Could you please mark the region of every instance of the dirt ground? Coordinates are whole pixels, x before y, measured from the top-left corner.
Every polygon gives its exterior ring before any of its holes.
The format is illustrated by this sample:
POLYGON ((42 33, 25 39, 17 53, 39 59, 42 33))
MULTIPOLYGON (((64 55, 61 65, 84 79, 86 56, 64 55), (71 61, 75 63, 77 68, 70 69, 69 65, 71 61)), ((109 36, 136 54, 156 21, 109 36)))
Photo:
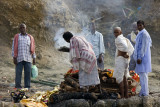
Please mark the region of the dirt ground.
MULTIPOLYGON (((57 51, 53 48, 46 47, 42 53, 42 59, 37 59, 37 66, 39 69, 39 73, 38 77, 34 80, 43 80, 56 83, 56 84, 60 84, 63 80, 63 75, 71 68, 71 64, 69 62, 68 58, 68 54, 59 52, 57 51)), ((14 89, 15 81, 14 83, 15 77, 15 67, 12 61, 11 52, 11 48, 10 48, 2 41, 0 41, 0 50, 4 50, 2 51, 0 51, 0 56, 1 54, 0 61, 0 100, 3 101, 11 101, 10 92, 15 91, 14 89)), ((152 71, 153 72, 149 73, 149 91, 152 93, 160 93, 159 89, 160 85, 160 80, 159 82, 160 77, 159 72, 160 72, 160 68, 159 63, 160 65, 160 60, 159 56, 153 53, 152 58, 152 71)), ((35 83, 31 83, 31 91, 26 93, 29 96, 33 95, 36 91, 43 91, 52 90, 53 88, 53 86, 49 86, 41 84, 35 83)), ((114 63, 113 65, 114 60, 107 55, 105 57, 105 68, 110 69, 114 69, 114 63)), ((140 84, 137 88, 137 93, 139 93, 140 89, 140 84)), ((23 79, 24 79, 22 76, 22 87, 24 82, 23 79)))
MULTIPOLYGON (((11 101, 10 92, 15 91, 14 88, 15 82, 14 84, 15 73, 14 64, 13 66, 12 62, 8 62, 8 63, 0 65, 0 100, 3 101, 11 101)), ((63 75, 70 69, 71 65, 69 64, 63 65, 65 64, 59 64, 59 66, 48 67, 44 68, 39 68, 39 74, 37 78, 33 80, 43 80, 56 83, 56 84, 60 84, 63 80, 63 75)), ((159 82, 160 76, 158 75, 159 73, 160 67, 158 65, 154 64, 152 64, 153 71, 150 73, 149 74, 149 90, 151 93, 150 95, 152 95, 152 93, 157 93, 160 94, 159 88, 160 86, 160 80, 159 82)), ((26 95, 31 96, 37 91, 43 91, 52 90, 53 88, 53 86, 49 86, 37 83, 31 83, 31 87, 30 91, 26 93, 26 95)), ((110 66, 105 64, 105 68, 106 67, 110 69, 113 69, 113 66, 110 66)), ((140 89, 140 84, 137 88, 137 93, 139 93, 140 89)), ((22 87, 23 85, 23 81, 24 83, 23 78, 22 76, 22 87)))

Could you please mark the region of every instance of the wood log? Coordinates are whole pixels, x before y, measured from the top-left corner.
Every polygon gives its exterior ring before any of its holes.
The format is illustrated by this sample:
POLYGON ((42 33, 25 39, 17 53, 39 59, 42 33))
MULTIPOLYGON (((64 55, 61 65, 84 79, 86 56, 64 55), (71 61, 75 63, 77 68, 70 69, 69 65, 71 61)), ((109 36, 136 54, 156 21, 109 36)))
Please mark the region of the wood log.
POLYGON ((111 88, 102 88, 103 91, 108 92, 114 92, 118 93, 119 91, 119 89, 111 88))
POLYGON ((73 87, 77 89, 80 88, 80 85, 74 80, 71 78, 67 77, 63 79, 65 79, 65 83, 66 82, 72 86, 73 87))
POLYGON ((80 81, 78 79, 74 77, 75 75, 72 76, 72 75, 69 77, 78 83, 80 81))
POLYGON ((76 92, 72 93, 66 93, 54 94, 50 95, 49 102, 52 103, 58 103, 65 100, 74 99, 89 99, 93 101, 97 101, 97 96, 93 93, 87 93, 79 92, 76 92))
POLYGON ((104 92, 98 96, 98 99, 117 99, 119 97, 118 93, 114 92, 104 92))
POLYGON ((93 93, 97 92, 101 92, 99 90, 99 87, 97 86, 90 86, 89 88, 89 92, 95 92, 93 93))
POLYGON ((116 85, 116 79, 114 78, 110 78, 105 81, 108 83, 114 84, 115 83, 116 85))
POLYGON ((67 78, 67 77, 72 79, 77 82, 78 82, 78 73, 74 73, 76 74, 69 74, 65 75, 65 77, 63 78, 67 78))
POLYGON ((65 89, 64 87, 65 91, 76 91, 76 89, 68 85, 65 85, 65 89))
POLYGON ((101 87, 104 88, 119 88, 119 85, 115 83, 110 84, 112 83, 101 83, 101 87))
POLYGON ((62 83, 61 81, 60 88, 63 88, 61 89, 65 88, 65 82, 63 81, 62 83))

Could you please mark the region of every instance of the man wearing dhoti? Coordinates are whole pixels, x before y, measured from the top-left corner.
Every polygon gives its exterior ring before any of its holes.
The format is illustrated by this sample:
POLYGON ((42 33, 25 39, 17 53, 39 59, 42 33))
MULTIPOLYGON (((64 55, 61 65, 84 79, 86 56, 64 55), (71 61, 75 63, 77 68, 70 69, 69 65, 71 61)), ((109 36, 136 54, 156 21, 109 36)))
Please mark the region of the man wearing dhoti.
POLYGON ((79 80, 80 88, 91 86, 97 85, 100 84, 100 81, 98 72, 96 62, 96 57, 92 48, 91 44, 88 42, 87 41, 84 37, 80 36, 73 36, 73 34, 69 32, 65 32, 63 35, 63 37, 69 44, 70 42, 70 48, 69 52, 70 58, 70 62, 72 63, 74 70, 79 70, 79 80))
POLYGON ((139 31, 139 32, 136 38, 135 50, 133 56, 134 60, 136 61, 136 65, 135 72, 139 74, 140 80, 141 89, 139 95, 140 96, 145 96, 149 95, 148 84, 148 73, 151 72, 152 72, 151 65, 151 52, 150 47, 152 46, 152 42, 151 38, 149 34, 145 28, 144 21, 140 20, 137 23, 137 27, 139 31))
POLYGON ((116 48, 115 61, 115 68, 113 73, 113 77, 115 77, 117 82, 119 85, 120 92, 121 96, 121 98, 128 98, 128 84, 127 79, 130 75, 129 74, 128 68, 130 57, 132 54, 134 50, 134 49, 131 43, 128 39, 124 37, 121 31, 121 28, 120 27, 116 27, 114 30, 114 34, 116 38, 115 41, 116 48))

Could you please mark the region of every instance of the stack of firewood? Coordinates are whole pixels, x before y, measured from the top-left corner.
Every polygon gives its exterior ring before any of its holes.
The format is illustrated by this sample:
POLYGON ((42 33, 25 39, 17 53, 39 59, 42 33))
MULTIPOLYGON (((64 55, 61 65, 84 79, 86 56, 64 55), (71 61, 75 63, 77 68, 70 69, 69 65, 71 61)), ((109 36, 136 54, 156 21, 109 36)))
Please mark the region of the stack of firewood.
MULTIPOLYGON (((103 70, 98 70, 99 74, 99 75, 101 86, 102 91, 109 92, 113 93, 111 92, 119 93, 119 86, 116 82, 116 79, 107 75, 112 72, 105 70, 101 71, 103 70)), ((63 92, 80 92, 85 90, 80 89, 78 78, 78 71, 77 73, 73 73, 67 74, 64 76, 64 80, 66 81, 61 82, 60 87, 60 91, 63 92)), ((132 96, 136 94, 135 92, 132 92, 132 88, 136 86, 138 84, 134 84, 138 82, 136 82, 131 78, 129 78, 128 81, 129 86, 129 90, 128 91, 130 96, 132 96)), ((99 88, 96 86, 91 86, 93 87, 89 87, 89 92, 99 93, 99 88)))
MULTIPOLYGON (((113 72, 106 70, 98 70, 99 74, 101 90, 100 90, 99 86, 90 86, 89 89, 90 90, 80 89, 80 87, 78 79, 78 72, 66 73, 64 76, 64 80, 60 85, 60 89, 58 94, 52 94, 49 99, 50 101, 50 103, 56 103, 60 102, 64 100, 73 99, 87 99, 94 100, 94 101, 98 99, 115 99, 120 98, 119 91, 119 86, 116 82, 116 79, 112 77, 113 72)), ((136 94, 132 89, 136 87, 137 84, 134 83, 137 83, 134 79, 130 78, 128 80, 129 87, 129 91, 128 89, 129 96, 134 96, 136 94)), ((71 69, 70 71, 72 71, 71 69)))
MULTIPOLYGON (((106 91, 107 92, 114 92, 119 93, 119 86, 116 82, 116 79, 112 77, 109 77, 108 74, 112 72, 106 70, 102 71, 99 70, 99 74, 101 82, 102 89, 106 91)), ((128 83, 128 87, 129 85, 128 90, 129 97, 130 96, 135 96, 136 94, 136 92, 133 92, 133 88, 136 88, 138 84, 138 82, 137 82, 133 79, 132 78, 133 74, 134 75, 133 71, 131 75, 130 73, 131 77, 127 79, 128 83)))

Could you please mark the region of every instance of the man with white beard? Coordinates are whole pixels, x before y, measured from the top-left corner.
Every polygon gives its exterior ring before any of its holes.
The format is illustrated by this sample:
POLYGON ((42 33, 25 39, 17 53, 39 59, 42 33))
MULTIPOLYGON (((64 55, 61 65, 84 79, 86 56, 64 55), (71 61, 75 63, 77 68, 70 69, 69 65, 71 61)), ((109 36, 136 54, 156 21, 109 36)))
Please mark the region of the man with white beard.
POLYGON ((134 49, 131 43, 128 39, 123 36, 122 32, 120 27, 116 27, 114 30, 114 34, 116 38, 115 41, 116 48, 115 61, 115 69, 113 73, 113 77, 117 78, 116 79, 116 81, 119 85, 120 92, 121 98, 128 98, 128 86, 127 79, 130 75, 129 74, 128 68, 130 57, 132 54, 134 50, 134 49))

